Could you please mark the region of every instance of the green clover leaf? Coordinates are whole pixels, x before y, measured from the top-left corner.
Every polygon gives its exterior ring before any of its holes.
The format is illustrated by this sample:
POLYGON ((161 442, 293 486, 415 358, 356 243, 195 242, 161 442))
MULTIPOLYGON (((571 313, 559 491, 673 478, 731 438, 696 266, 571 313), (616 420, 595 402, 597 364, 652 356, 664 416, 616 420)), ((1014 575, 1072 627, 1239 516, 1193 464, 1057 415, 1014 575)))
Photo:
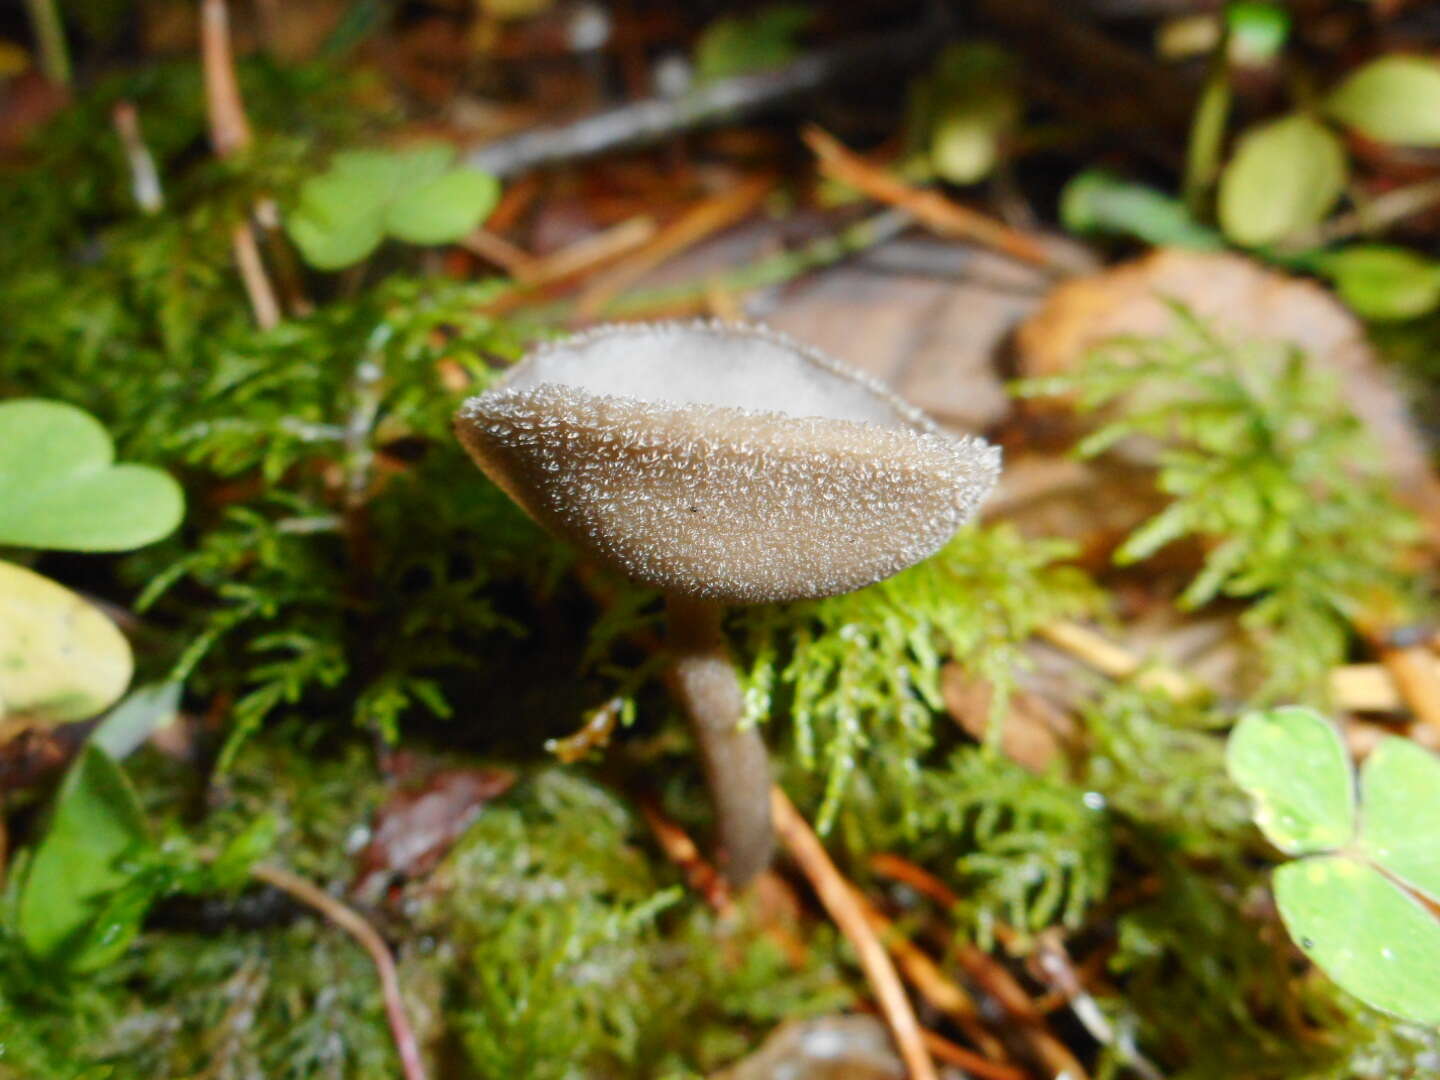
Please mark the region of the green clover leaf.
POLYGON ((346 151, 334 156, 327 171, 304 182, 297 206, 286 218, 287 231, 307 262, 320 270, 338 270, 369 256, 387 235, 409 243, 432 245, 454 242, 476 228, 498 202, 500 187, 494 176, 464 167, 452 168, 456 152, 451 145, 431 143, 399 151, 369 150, 346 151))
POLYGON ((1440 758, 1402 738, 1387 738, 1372 753, 1361 772, 1359 808, 1357 812, 1353 771, 1337 731, 1321 716, 1309 708, 1287 707, 1246 715, 1232 733, 1226 755, 1232 778, 1255 799, 1257 825, 1279 849, 1303 857, 1277 868, 1273 879, 1277 906, 1288 932, 1306 954, 1340 987, 1375 1008, 1424 1024, 1440 1023, 1440 922, 1419 897, 1440 898, 1440 758))
POLYGON ((1350 844, 1355 832, 1354 782, 1346 750, 1333 726, 1310 708, 1288 707, 1247 714, 1234 728, 1227 747, 1227 765, 1233 780, 1256 801, 1255 822, 1275 846, 1291 856, 1329 850, 1350 844))
POLYGON ((109 434, 95 418, 70 404, 40 399, 18 399, 0 403, 0 545, 91 552, 128 550, 156 541, 176 529, 183 512, 183 496, 177 482, 160 470, 136 464, 114 464, 114 448, 109 434))
POLYGON ((1383 740, 1365 761, 1361 774, 1362 817, 1360 848, 1377 864, 1395 878, 1432 900, 1440 903, 1440 758, 1406 738, 1390 737, 1383 740))

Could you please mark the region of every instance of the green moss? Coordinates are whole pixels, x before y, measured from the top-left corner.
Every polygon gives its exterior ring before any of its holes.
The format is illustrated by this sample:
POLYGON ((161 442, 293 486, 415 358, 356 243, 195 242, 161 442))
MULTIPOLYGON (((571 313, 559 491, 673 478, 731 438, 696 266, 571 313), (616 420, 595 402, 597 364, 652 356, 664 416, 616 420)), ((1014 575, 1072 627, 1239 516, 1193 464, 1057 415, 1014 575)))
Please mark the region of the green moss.
POLYGON ((1203 565, 1179 598, 1182 606, 1195 609, 1221 596, 1244 600, 1242 620, 1257 645, 1260 671, 1255 690, 1257 700, 1323 696, 1325 674, 1345 657, 1353 618, 1368 611, 1392 615, 1414 601, 1414 584, 1404 576, 1404 556, 1420 538, 1417 521, 1394 501, 1367 432, 1341 399, 1333 378, 1313 368, 1296 348, 1261 342, 1228 344, 1183 308, 1176 308, 1177 329, 1166 337, 1118 340, 1093 352, 1077 373, 1023 383, 1022 394, 1075 394, 1083 410, 1109 408, 1103 425, 1080 444, 1079 453, 1091 456, 1138 436, 1159 443, 1157 487, 1172 499, 1160 513, 1140 526, 1116 552, 1119 563, 1137 563, 1181 538, 1197 537, 1206 547, 1203 565))
POLYGON ((745 609, 736 619, 747 678, 746 709, 754 720, 783 716, 792 729, 793 751, 806 769, 821 768, 827 778, 820 827, 830 823, 862 757, 868 774, 894 786, 913 809, 918 765, 933 744, 933 720, 942 707, 938 672, 949 658, 996 688, 991 734, 997 738, 1009 693, 1026 662, 1021 647, 1041 624, 1097 610, 1101 596, 1081 571, 1063 562, 1074 550, 1066 541, 1026 539, 1008 525, 963 528, 937 555, 895 577, 848 595, 784 606, 745 609))

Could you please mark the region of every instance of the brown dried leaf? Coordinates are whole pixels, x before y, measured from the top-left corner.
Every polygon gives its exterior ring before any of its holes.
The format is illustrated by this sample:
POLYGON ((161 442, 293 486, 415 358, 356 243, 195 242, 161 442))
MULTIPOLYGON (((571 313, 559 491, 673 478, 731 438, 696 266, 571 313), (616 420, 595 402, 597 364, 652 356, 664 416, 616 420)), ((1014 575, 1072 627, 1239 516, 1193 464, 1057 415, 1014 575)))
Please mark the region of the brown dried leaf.
POLYGON ((1020 328, 1017 339, 1020 368, 1026 377, 1067 373, 1092 347, 1119 335, 1158 335, 1169 331, 1175 317, 1166 300, 1177 301, 1213 324, 1218 333, 1236 339, 1259 339, 1291 342, 1305 350, 1313 363, 1336 374, 1345 401, 1369 427, 1386 460, 1397 493, 1423 515, 1433 536, 1440 538, 1440 485, 1430 465, 1429 451, 1416 428, 1405 398, 1393 377, 1380 366, 1359 321, 1319 284, 1267 269, 1255 261, 1236 254, 1162 250, 1094 276, 1075 279, 1055 289, 1043 307, 1020 328))
MULTIPOLYGON (((1031 771, 1044 773, 1057 759, 1062 759, 1077 737, 1077 729, 1073 718, 1042 695, 1022 689, 1012 693, 1002 731, 1001 748, 1005 755, 1031 771)), ((947 711, 963 730, 978 741, 985 740, 994 693, 993 686, 987 682, 968 676, 958 664, 946 664, 941 677, 941 690, 947 711)))
POLYGON ((515 783, 515 774, 509 770, 473 767, 436 769, 417 783, 395 791, 378 812, 370 841, 357 857, 359 874, 353 891, 361 895, 372 894, 394 875, 412 877, 424 874, 433 868, 489 801, 503 794, 515 783))

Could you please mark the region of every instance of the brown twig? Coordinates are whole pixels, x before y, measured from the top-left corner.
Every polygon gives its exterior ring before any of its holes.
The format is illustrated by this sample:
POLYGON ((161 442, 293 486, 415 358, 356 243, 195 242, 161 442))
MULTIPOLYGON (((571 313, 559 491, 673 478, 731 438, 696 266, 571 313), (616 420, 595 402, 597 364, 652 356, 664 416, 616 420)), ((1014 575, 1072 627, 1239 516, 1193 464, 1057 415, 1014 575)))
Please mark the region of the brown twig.
POLYGON ((235 71, 229 28, 229 18, 226 0, 203 0, 200 16, 201 51, 208 120, 212 146, 217 156, 226 158, 249 147, 252 138, 235 71))
POLYGON ((533 258, 533 262, 520 277, 523 284, 534 287, 550 284, 592 269, 628 253, 651 240, 657 230, 654 220, 647 216, 637 216, 586 237, 547 256, 533 258))
POLYGON ((852 945, 893 1036, 911 1080, 936 1080, 938 1074, 926 1048, 920 1026, 890 957, 871 928, 851 886, 840 873, 812 829, 781 789, 774 785, 771 790, 772 813, 779 838, 810 882, 826 911, 852 945))
MULTIPOLYGON (((225 0, 203 0, 200 22, 201 50, 208 122, 213 149, 218 157, 226 159, 248 148, 253 138, 245 112, 235 71, 229 29, 229 17, 225 0)), ((273 328, 281 320, 280 306, 266 272, 250 222, 246 219, 232 228, 232 245, 238 269, 257 323, 263 329, 273 328)))
POLYGON ((871 928, 881 939, 895 959, 906 979, 931 1006, 953 1019, 987 1059, 1003 1059, 1007 1056, 1002 1043, 982 1026, 978 1007, 968 993, 944 973, 931 957, 898 931, 894 923, 862 895, 857 894, 856 902, 871 928))
POLYGON ((579 300, 577 310, 582 318, 595 318, 622 292, 632 286, 652 270, 707 237, 740 221, 752 211, 775 185, 775 178, 770 176, 749 177, 726 192, 703 200, 660 230, 647 244, 590 284, 579 300))
POLYGON ((871 198, 906 211, 922 224, 942 235, 970 240, 1025 262, 1051 269, 1057 268, 1055 257, 1037 240, 981 213, 955 203, 936 191, 916 188, 884 169, 871 164, 823 130, 812 126, 803 133, 805 143, 818 157, 821 170, 828 176, 858 189, 871 198))
POLYGON ((315 910, 353 937, 370 955, 378 971, 387 1016, 405 1080, 425 1080, 426 1074, 418 1042, 408 1020, 396 966, 386 943, 369 923, 351 908, 305 879, 287 870, 258 863, 250 869, 251 876, 274 887, 315 910))
POLYGON ((1140 686, 1164 691, 1178 700, 1185 700, 1201 695, 1202 688, 1182 673, 1164 666, 1148 664, 1124 647, 1083 625, 1066 621, 1058 621, 1041 627, 1036 633, 1045 641, 1111 679, 1122 681, 1134 678, 1140 686))
POLYGON ((883 74, 909 70, 943 40, 943 27, 932 20, 803 55, 783 68, 717 80, 678 97, 644 100, 595 114, 564 125, 526 131, 477 147, 466 159, 471 166, 504 177, 629 146, 656 143, 683 131, 753 114, 831 82, 873 80, 883 74))
POLYGON ((518 280, 523 280, 537 261, 535 257, 486 228, 478 228, 459 241, 460 246, 483 259, 494 264, 518 280))
MULTIPOLYGON (((999 962, 978 947, 966 944, 956 948, 956 960, 971 978, 1005 1010, 1035 1057, 1053 1075, 1067 1074, 1077 1080, 1083 1080, 1088 1074, 1073 1053, 1050 1031, 1044 1014, 1016 978, 999 962)), ((871 870, 880 875, 900 881, 949 910, 960 902, 959 895, 928 871, 901 857, 890 853, 877 853, 868 860, 871 870)), ((1014 938, 1013 931, 997 927, 997 936, 1003 941, 1014 938)))
POLYGON ((280 322, 281 314, 279 303, 269 279, 265 272, 262 258, 252 230, 248 221, 236 222, 232 229, 232 246, 238 269, 257 324, 262 329, 271 329, 280 322))
POLYGON ((948 1064, 954 1065, 983 1080, 1028 1080, 1029 1074, 1019 1067, 995 1062, 973 1051, 959 1045, 931 1030, 922 1028, 922 1036, 926 1047, 934 1057, 948 1064))
POLYGON ((132 192, 137 205, 144 214, 154 214, 164 207, 164 197, 154 159, 141 134, 136 106, 128 101, 119 101, 113 108, 112 119, 130 170, 132 192))
POLYGON ((1382 663, 1393 679, 1401 697, 1418 719, 1440 729, 1440 668, 1435 663, 1433 654, 1423 646, 1396 648, 1381 645, 1377 650, 1382 663))
POLYGON ((665 855, 683 872, 687 885, 721 916, 729 916, 734 910, 733 898, 728 883, 704 857, 690 836, 676 823, 663 814, 654 799, 646 797, 638 800, 639 809, 665 855))

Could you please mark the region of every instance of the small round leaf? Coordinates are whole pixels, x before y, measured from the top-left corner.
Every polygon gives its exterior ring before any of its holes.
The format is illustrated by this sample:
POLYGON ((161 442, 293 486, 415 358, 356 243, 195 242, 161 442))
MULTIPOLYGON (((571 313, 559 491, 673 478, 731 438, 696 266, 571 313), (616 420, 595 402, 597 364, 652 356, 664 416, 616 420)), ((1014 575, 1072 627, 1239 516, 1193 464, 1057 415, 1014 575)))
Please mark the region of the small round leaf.
POLYGON ((455 160, 457 150, 451 143, 428 141, 414 144, 392 155, 395 165, 395 179, 394 188, 397 193, 406 185, 414 185, 438 177, 446 172, 455 160))
POLYGON ((1290 936, 1313 961, 1342 988, 1374 1008, 1423 1024, 1440 1023, 1440 922, 1417 901, 1364 861, 1346 856, 1316 856, 1287 864, 1275 870, 1274 889, 1278 908, 1290 936))
POLYGON ((355 163, 342 167, 337 163, 329 172, 313 178, 303 185, 299 205, 286 219, 287 232, 307 262, 318 269, 333 270, 354 264, 369 255, 382 240, 384 207, 393 190, 394 172, 369 161, 376 155, 354 152, 355 163))
POLYGON ((7 562, 0 562, 0 715, 22 714, 49 724, 94 717, 123 695, 134 670, 130 645, 112 621, 68 589, 32 571, 7 562))
POLYGON ((1389 55, 1365 64, 1342 82, 1330 95, 1326 104, 1329 115, 1375 140, 1405 145, 1422 146, 1440 145, 1440 64, 1417 56, 1389 55))
POLYGON ((19 399, 0 403, 0 545, 78 551, 120 551, 139 547, 164 537, 178 526, 183 512, 183 496, 177 483, 168 474, 147 466, 113 463, 113 446, 109 434, 96 419, 80 409, 64 403, 38 399, 19 399))
POLYGON ((1334 849, 1350 843, 1355 831, 1354 783, 1348 757, 1335 727, 1312 709, 1293 706, 1249 713, 1234 728, 1227 745, 1227 765, 1231 776, 1256 802, 1256 823, 1275 846, 1289 854, 1303 854, 1334 849))
POLYGON ((440 244, 456 241, 474 230, 491 211, 499 199, 500 185, 490 174, 471 169, 457 169, 417 185, 399 195, 388 207, 385 224, 386 231, 398 239, 417 244, 440 244))
POLYGON ((1276 242, 1319 222, 1343 192, 1347 169, 1341 140, 1320 123, 1307 115, 1295 114, 1258 127, 1243 136, 1232 159, 1223 170, 1219 186, 1218 215, 1223 231, 1238 244, 1255 246, 1276 242))
POLYGON ((1368 757, 1361 772, 1362 817, 1360 847, 1381 867, 1434 901, 1440 902, 1440 825, 1440 757, 1409 740, 1397 737, 1385 738, 1368 757))
POLYGON ((1376 320, 1403 320, 1426 314, 1440 304, 1440 265, 1405 248, 1376 245, 1348 248, 1323 256, 1318 265, 1319 271, 1332 278, 1341 297, 1361 317, 1376 320))

